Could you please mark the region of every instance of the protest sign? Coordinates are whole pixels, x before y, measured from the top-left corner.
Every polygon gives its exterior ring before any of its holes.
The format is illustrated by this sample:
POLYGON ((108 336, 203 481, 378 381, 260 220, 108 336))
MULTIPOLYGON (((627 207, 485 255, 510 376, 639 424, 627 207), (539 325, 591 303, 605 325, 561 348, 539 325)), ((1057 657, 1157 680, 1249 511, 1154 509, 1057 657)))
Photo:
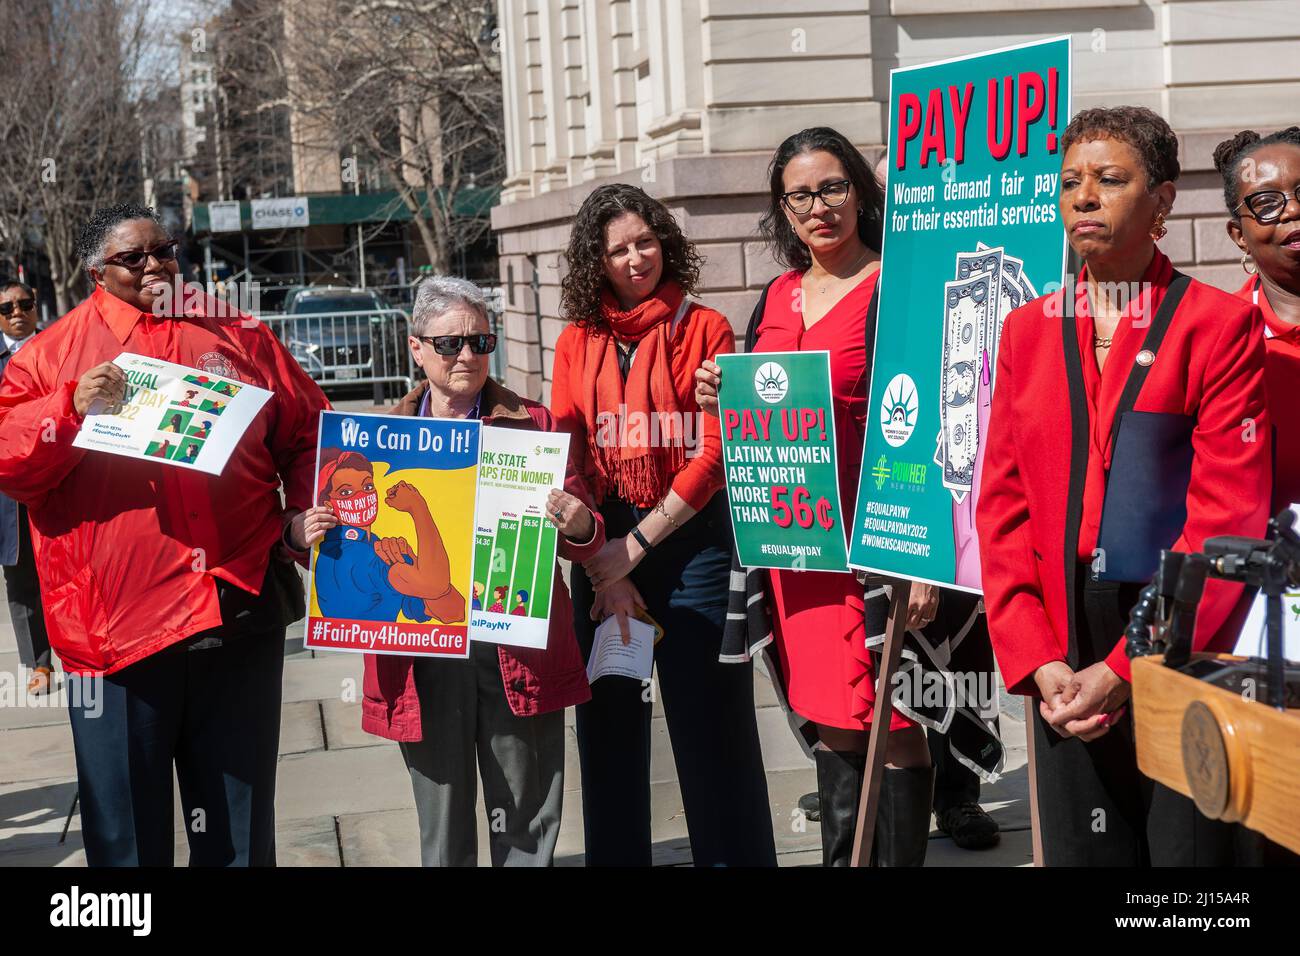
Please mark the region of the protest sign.
POLYGON ((716 360, 723 371, 719 400, 725 475, 734 534, 741 563, 745 566, 826 571, 846 571, 846 552, 838 482, 838 466, 831 400, 829 352, 823 351, 718 355, 716 360))
POLYGON ((231 378, 131 353, 122 353, 113 362, 124 371, 127 384, 122 402, 114 407, 91 407, 73 444, 77 447, 188 468, 219 476, 244 432, 273 393, 231 378))
POLYGON ((329 412, 321 413, 317 457, 316 504, 330 504, 340 520, 312 550, 306 648, 419 656, 468 657, 470 644, 468 628, 476 490, 481 423, 477 421, 329 412))
POLYGON ((879 309, 864 452, 848 561, 853 567, 973 591, 981 588, 975 517, 1001 330, 1009 312, 1062 283, 1067 243, 1058 212, 1061 136, 1069 117, 1070 40, 1063 37, 891 72, 890 133, 879 309))
POLYGON ((496 427, 483 427, 476 517, 470 633, 471 639, 511 645, 544 648, 547 641, 552 592, 556 570, 557 528, 546 516, 546 503, 551 488, 563 488, 567 466, 569 435, 563 432, 542 432, 496 427))

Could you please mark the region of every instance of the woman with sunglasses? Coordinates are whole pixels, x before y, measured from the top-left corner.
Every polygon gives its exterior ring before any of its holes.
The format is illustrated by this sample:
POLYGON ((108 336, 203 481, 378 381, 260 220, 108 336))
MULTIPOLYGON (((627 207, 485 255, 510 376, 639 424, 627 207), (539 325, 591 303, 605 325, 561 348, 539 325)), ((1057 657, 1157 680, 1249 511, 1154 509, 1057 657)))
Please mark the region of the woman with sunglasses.
MULTIPOLYGON (((1152 579, 1162 548, 1195 553, 1213 535, 1261 536, 1267 523, 1271 478, 1271 427, 1265 400, 1262 319, 1256 307, 1179 273, 1158 246, 1177 191, 1179 141, 1166 121, 1145 107, 1084 109, 1071 120, 1062 136, 1059 211, 1068 241, 1085 266, 1062 290, 1036 299, 1009 314, 1002 332, 977 521, 986 608, 1000 670, 1009 692, 1039 698, 1031 713, 1040 829, 1046 865, 1193 865, 1221 863, 1232 850, 1232 827, 1199 816, 1192 801, 1142 776, 1137 766, 1124 629, 1140 589, 1152 579)), ((1194 650, 1228 649, 1235 637, 1224 625, 1242 589, 1225 581, 1208 582, 1197 615, 1194 650)))
MULTIPOLYGON (((42 607, 39 583, 33 552, 26 507, 5 495, 0 494, 0 554, 10 614, 19 649, 20 663, 31 671, 26 692, 35 695, 47 694, 52 688, 52 656, 42 607)), ((0 331, 3 335, 3 349, 0 353, 0 377, 19 350, 30 343, 36 330, 36 301, 33 289, 20 281, 0 281, 0 331)))
MULTIPOLYGON (((585 667, 574 636, 572 607, 562 574, 556 569, 551 599, 550 630, 545 648, 534 649, 474 641, 468 660, 435 660, 386 655, 365 655, 362 729, 398 742, 412 782, 420 830, 421 860, 425 866, 476 866, 478 847, 475 816, 478 776, 482 779, 493 866, 547 866, 552 863, 561 822, 564 767, 564 709, 589 698, 585 667)), ((548 432, 558 428, 545 406, 518 396, 489 377, 489 358, 496 346, 482 292, 468 280, 437 276, 424 279, 417 288, 409 344, 413 357, 428 377, 393 409, 393 414, 480 419, 485 425, 548 432)), ((570 467, 563 490, 551 490, 547 513, 560 532, 559 556, 576 563, 593 556, 604 543, 602 521, 586 504, 584 488, 570 467)), ((327 506, 309 514, 308 541, 315 541, 338 522, 327 506)), ((505 587, 497 589, 495 608, 504 614, 505 587)), ((481 605, 483 584, 475 583, 472 598, 481 605)))
POLYGON ((651 722, 656 689, 660 694, 683 800, 694 865, 776 865, 772 824, 756 724, 752 669, 718 663, 727 605, 731 531, 722 474, 720 432, 716 419, 700 415, 691 378, 701 361, 734 349, 734 332, 724 316, 689 299, 698 282, 700 258, 665 206, 630 184, 609 184, 596 188, 581 206, 572 227, 561 288, 561 314, 569 323, 556 342, 551 409, 572 435, 581 473, 597 499, 611 538, 602 550, 573 573, 577 628, 584 653, 591 654, 597 625, 612 618, 626 638, 629 618, 648 614, 665 632, 654 648, 657 685, 610 677, 592 687, 592 701, 577 708, 577 736, 582 775, 586 861, 590 865, 651 865, 651 722))
POLYGON ((1290 127, 1265 136, 1246 130, 1219 144, 1213 157, 1224 182, 1224 194, 1230 215, 1226 231, 1242 252, 1241 265, 1249 277, 1236 294, 1258 306, 1263 313, 1266 354, 1266 382, 1276 441, 1272 514, 1300 500, 1300 421, 1291 410, 1300 389, 1300 127, 1290 127))
POLYGON ((202 810, 207 827, 186 829, 192 866, 275 865, 275 794, 286 626, 304 615, 303 589, 292 560, 303 543, 303 511, 313 504, 316 432, 325 397, 268 327, 214 299, 195 296, 181 316, 171 293, 178 274, 175 244, 152 209, 130 203, 98 209, 85 224, 76 249, 93 285, 93 294, 14 355, 0 384, 0 490, 27 505, 51 643, 69 677, 69 713, 78 774, 82 828, 88 864, 170 866, 174 860, 173 779, 177 779, 186 820, 202 810), (113 362, 124 351, 256 385, 272 395, 244 428, 220 475, 203 474, 173 458, 145 460, 76 448, 73 441, 89 414, 118 406, 126 389, 125 371, 113 362), (81 693, 82 682, 95 681, 96 693, 81 693))
MULTIPOLYGON (((841 501, 849 512, 856 498, 866 424, 866 407, 875 319, 871 306, 878 285, 884 193, 861 153, 837 130, 821 127, 798 131, 777 148, 769 168, 769 204, 760 226, 776 259, 790 269, 769 284, 750 324, 756 327, 755 352, 829 350, 841 501)), ((824 866, 849 866, 874 706, 873 664, 866 648, 865 589, 852 571, 836 573, 769 572, 765 589, 772 620, 772 637, 790 709, 817 726, 816 763, 824 866)), ((928 842, 933 776, 924 730, 895 710, 892 716, 877 829, 876 862, 884 866, 923 865, 928 842)), ((708 361, 696 373, 698 400, 715 415, 722 370, 708 361)), ((935 619, 937 589, 916 585, 908 625, 920 628, 935 619)))

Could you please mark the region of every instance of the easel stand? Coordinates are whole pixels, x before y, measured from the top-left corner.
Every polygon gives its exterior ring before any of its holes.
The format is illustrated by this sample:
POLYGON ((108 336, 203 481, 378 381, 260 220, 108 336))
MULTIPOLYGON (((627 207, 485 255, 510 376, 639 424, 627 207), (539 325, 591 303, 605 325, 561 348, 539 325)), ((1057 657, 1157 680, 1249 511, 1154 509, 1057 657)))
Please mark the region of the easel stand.
MULTIPOLYGON (((867 866, 870 862, 893 707, 892 691, 894 676, 899 666, 905 635, 912 581, 890 578, 879 582, 892 586, 892 596, 880 666, 876 683, 873 719, 870 731, 866 766, 859 807, 851 864, 855 867, 867 866)), ((1041 836, 1038 821, 1037 796, 1033 746, 1033 715, 1029 709, 1038 705, 1032 698, 1026 698, 1026 727, 1029 752, 1029 780, 1034 866, 1042 866, 1041 836)))
POLYGON ((855 867, 867 866, 870 861, 893 707, 892 689, 894 675, 901 659, 912 581, 892 578, 883 581, 892 587, 892 597, 876 687, 865 774, 861 794, 851 864, 855 867))

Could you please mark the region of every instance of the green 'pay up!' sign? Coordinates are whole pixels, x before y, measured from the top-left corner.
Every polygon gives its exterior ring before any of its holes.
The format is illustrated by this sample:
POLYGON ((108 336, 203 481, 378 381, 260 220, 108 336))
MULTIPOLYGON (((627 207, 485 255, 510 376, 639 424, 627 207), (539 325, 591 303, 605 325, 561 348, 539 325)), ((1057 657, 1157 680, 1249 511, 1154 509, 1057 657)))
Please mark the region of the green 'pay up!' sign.
POLYGON ((845 572, 848 563, 838 480, 838 468, 830 382, 829 352, 722 354, 716 359, 723 372, 719 399, 725 474, 734 535, 741 564, 750 567, 845 572))

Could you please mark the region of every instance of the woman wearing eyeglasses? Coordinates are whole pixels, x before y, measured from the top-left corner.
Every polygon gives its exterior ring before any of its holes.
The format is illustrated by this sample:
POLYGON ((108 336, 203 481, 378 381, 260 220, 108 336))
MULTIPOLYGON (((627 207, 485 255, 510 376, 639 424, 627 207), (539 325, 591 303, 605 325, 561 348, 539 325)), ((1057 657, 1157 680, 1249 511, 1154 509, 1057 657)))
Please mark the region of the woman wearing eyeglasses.
MULTIPOLYGON (((757 325, 755 352, 829 350, 841 501, 850 513, 856 498, 866 424, 866 407, 875 319, 871 306, 878 284, 884 194, 863 156, 841 133, 820 126, 796 133, 778 146, 769 168, 769 206, 760 226, 776 259, 791 268, 768 286, 750 325, 757 325)), ((766 591, 771 611, 773 640, 791 710, 816 724, 819 745, 815 748, 824 866, 849 866, 874 705, 873 666, 867 649, 864 587, 852 571, 837 573, 768 572, 766 591)), ((876 863, 886 866, 922 865, 928 841, 933 775, 924 731, 895 710, 892 715, 876 840, 876 863)), ((716 363, 706 361, 696 374, 698 400, 715 415, 721 372, 716 363)), ((922 627, 934 619, 938 589, 915 585, 908 626, 922 627)))
POLYGON ((646 685, 621 677, 602 678, 592 689, 592 701, 577 708, 577 733, 582 775, 586 859, 589 865, 650 866, 652 710, 657 696, 661 699, 682 795, 694 865, 776 865, 776 855, 754 708, 752 669, 718 663, 727 605, 731 533, 722 473, 720 433, 716 419, 699 414, 691 379, 701 361, 734 349, 734 332, 725 316, 690 300, 699 278, 700 258, 666 207, 635 186, 610 184, 596 188, 581 206, 572 227, 561 294, 561 313, 569 323, 556 342, 551 409, 570 434, 581 473, 599 505, 611 538, 598 554, 573 569, 577 629, 585 654, 591 654, 597 625, 612 618, 626 635, 629 618, 647 613, 665 632, 654 648, 657 683, 646 685))
POLYGON ((1300 127, 1290 127, 1262 137, 1255 131, 1243 131, 1218 145, 1214 161, 1224 180, 1225 199, 1231 216, 1227 223, 1228 234, 1243 252, 1241 263, 1249 277, 1236 294, 1261 308, 1266 339, 1266 381, 1276 440, 1272 514, 1300 500, 1300 419, 1291 411, 1300 388, 1300 127))
MULTIPOLYGON (((1137 766, 1124 629, 1139 592, 1155 572, 1161 548, 1195 553, 1214 535, 1262 536, 1267 522, 1271 479, 1271 427, 1265 400, 1262 322, 1258 308, 1179 273, 1157 246, 1176 196, 1179 142, 1166 121, 1145 107, 1082 110, 1062 133, 1059 207, 1067 239, 1085 264, 1077 280, 1010 313, 1002 333, 977 522, 988 623, 1003 678, 1010 692, 1039 698, 1032 713, 1041 837, 1046 865, 1146 866, 1221 863, 1232 850, 1232 827, 1201 817, 1190 800, 1142 776, 1137 766)), ((1231 648, 1235 636, 1224 625, 1242 589, 1225 581, 1212 581, 1198 607, 1194 650, 1231 648)))
MULTIPOLYGON (((545 648, 533 649, 474 641, 468 660, 434 660, 388 655, 365 655, 362 724, 367 732, 398 741, 412 782, 420 830, 421 859, 425 866, 474 866, 477 861, 476 802, 478 777, 482 779, 492 865, 497 866, 546 866, 552 863, 561 821, 564 768, 564 708, 586 701, 590 693, 574 630, 569 593, 557 568, 551 599, 550 630, 545 648)), ((430 276, 419 284, 412 312, 411 352, 427 378, 395 407, 392 414, 477 419, 490 426, 556 432, 556 422, 543 405, 522 398, 489 377, 489 358, 497 339, 489 330, 486 300, 477 286, 463 279, 430 276)), ((585 489, 570 466, 564 489, 551 490, 547 515, 560 531, 559 556, 577 563, 595 554, 604 543, 602 521, 586 504, 585 489)), ((308 542, 318 540, 339 522, 332 509, 324 506, 308 514, 308 542)), ((475 608, 482 606, 483 584, 475 583, 471 597, 475 608)), ((457 621, 465 619, 466 599, 458 595, 457 621)), ((496 609, 503 613, 505 588, 498 588, 496 609)), ((427 602, 424 610, 449 621, 427 602)))

